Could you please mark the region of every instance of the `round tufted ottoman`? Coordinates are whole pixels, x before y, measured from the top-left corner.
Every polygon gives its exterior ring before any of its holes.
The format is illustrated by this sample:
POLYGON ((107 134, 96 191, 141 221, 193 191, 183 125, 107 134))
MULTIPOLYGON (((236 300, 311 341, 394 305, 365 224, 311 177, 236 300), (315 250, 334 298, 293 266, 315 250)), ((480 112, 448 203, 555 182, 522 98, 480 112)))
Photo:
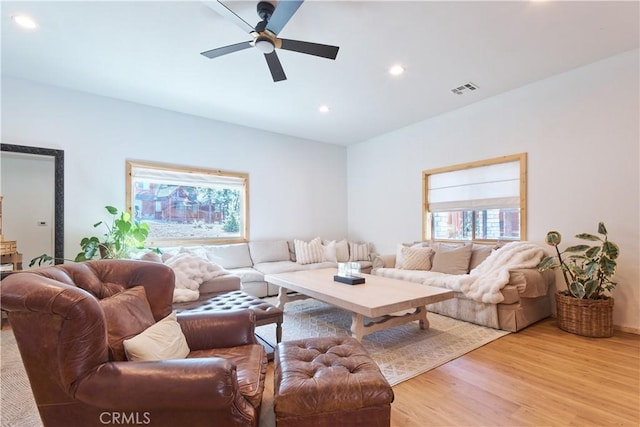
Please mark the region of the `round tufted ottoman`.
POLYGON ((319 337, 280 343, 276 348, 274 362, 274 409, 277 427, 326 426, 360 426, 364 427, 389 426, 391 404, 394 398, 392 389, 376 364, 358 340, 351 337, 319 337))

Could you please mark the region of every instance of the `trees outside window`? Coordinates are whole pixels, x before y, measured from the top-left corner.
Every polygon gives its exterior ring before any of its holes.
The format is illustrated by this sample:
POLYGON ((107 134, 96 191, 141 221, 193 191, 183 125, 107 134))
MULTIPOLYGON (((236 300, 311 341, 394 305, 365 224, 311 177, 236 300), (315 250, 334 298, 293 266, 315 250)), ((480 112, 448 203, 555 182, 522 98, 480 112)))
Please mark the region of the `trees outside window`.
POLYGON ((127 161, 127 207, 133 215, 149 224, 150 228, 147 244, 163 245, 248 242, 248 174, 235 172, 183 167, 171 165, 127 161))

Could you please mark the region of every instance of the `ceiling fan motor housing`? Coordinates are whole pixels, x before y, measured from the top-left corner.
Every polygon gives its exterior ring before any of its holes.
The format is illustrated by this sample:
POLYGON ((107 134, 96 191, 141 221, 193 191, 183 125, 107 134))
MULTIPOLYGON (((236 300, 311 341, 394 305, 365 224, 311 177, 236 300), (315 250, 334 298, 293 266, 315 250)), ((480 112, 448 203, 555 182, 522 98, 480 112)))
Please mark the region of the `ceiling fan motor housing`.
POLYGON ((257 5, 257 12, 260 18, 265 21, 268 21, 272 15, 275 9, 275 5, 270 2, 266 1, 260 1, 257 5))

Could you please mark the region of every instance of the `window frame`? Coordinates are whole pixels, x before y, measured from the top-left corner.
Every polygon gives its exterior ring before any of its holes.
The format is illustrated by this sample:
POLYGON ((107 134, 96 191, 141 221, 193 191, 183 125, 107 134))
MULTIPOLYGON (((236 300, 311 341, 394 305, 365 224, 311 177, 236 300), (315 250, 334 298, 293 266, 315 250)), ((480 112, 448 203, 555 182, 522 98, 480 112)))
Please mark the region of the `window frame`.
MULTIPOLYGON (((449 242, 463 242, 494 243, 500 241, 500 239, 475 239, 475 218, 472 222, 472 233, 471 240, 449 239, 433 239, 433 214, 430 209, 429 200, 429 181, 431 176, 449 172, 482 167, 504 163, 519 162, 519 195, 520 225, 519 229, 520 235, 519 241, 523 241, 527 239, 527 153, 521 153, 476 161, 438 168, 426 170, 422 172, 422 207, 422 236, 423 240, 435 240, 449 242)), ((471 210, 474 219, 479 210, 471 210)))
MULTIPOLYGON (((209 176, 213 178, 229 178, 237 181, 241 179, 241 185, 242 189, 240 197, 239 221, 240 225, 239 237, 203 238, 179 238, 148 238, 145 244, 148 246, 154 246, 163 247, 168 246, 189 245, 245 243, 249 241, 249 173, 227 171, 221 170, 142 161, 126 160, 126 209, 133 217, 134 195, 133 186, 135 182, 133 174, 135 168, 154 169, 160 171, 164 171, 182 173, 197 176, 204 179, 209 176)), ((142 221, 147 222, 151 228, 153 224, 143 218, 142 221)))

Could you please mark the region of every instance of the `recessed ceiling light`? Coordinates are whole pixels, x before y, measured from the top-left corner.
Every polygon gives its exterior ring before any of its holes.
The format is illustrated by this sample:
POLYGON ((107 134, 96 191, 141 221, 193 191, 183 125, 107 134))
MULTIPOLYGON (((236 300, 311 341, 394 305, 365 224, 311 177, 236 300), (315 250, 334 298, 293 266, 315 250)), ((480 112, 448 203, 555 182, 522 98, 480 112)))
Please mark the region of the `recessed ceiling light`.
POLYGON ((33 29, 37 28, 37 24, 33 19, 28 16, 24 15, 15 15, 13 16, 12 17, 13 21, 20 26, 27 29, 33 29))
POLYGON ((389 68, 389 72, 391 75, 398 76, 404 73, 405 70, 404 67, 398 64, 399 65, 395 65, 389 68))
POLYGON ((321 113, 328 113, 330 110, 329 106, 325 105, 321 105, 318 109, 321 113))

